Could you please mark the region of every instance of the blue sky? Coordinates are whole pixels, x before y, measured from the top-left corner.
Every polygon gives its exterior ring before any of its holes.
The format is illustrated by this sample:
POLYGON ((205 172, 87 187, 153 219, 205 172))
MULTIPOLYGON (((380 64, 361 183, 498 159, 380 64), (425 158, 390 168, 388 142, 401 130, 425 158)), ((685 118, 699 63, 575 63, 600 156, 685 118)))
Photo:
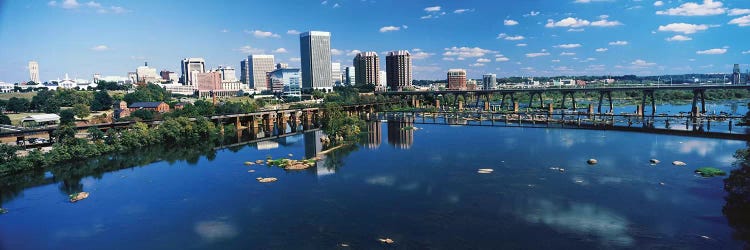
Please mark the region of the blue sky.
POLYGON ((633 74, 650 75, 689 73, 731 72, 732 63, 743 63, 743 73, 750 62, 750 2, 745 0, 505 0, 420 1, 414 0, 350 0, 218 1, 109 1, 60 0, 47 1, 0 0, 0 81, 17 82, 28 80, 27 61, 38 60, 40 67, 40 77, 45 81, 61 77, 65 74, 90 79, 93 73, 124 76, 147 60, 154 68, 179 71, 180 59, 187 57, 204 57, 209 68, 225 64, 239 69, 239 62, 250 53, 275 54, 277 61, 299 66, 299 32, 310 30, 331 31, 332 37, 333 61, 350 66, 355 51, 377 51, 381 56, 381 65, 384 69, 384 52, 406 48, 413 53, 414 79, 443 79, 448 68, 466 68, 471 78, 480 78, 482 73, 495 73, 499 76, 611 75, 633 74))

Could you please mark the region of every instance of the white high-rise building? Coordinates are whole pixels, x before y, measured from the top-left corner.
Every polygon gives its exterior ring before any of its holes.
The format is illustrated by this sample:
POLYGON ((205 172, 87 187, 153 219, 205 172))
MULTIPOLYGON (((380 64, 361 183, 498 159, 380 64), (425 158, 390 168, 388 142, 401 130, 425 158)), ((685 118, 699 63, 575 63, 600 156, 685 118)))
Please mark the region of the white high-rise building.
POLYGON ((339 63, 332 63, 332 85, 335 86, 341 86, 342 84, 342 77, 341 64, 339 63))
POLYGON ((300 34, 301 67, 303 90, 310 90, 317 89, 331 91, 332 87, 331 50, 330 42, 331 36, 330 32, 316 31, 311 31, 300 34))
POLYGON ((136 82, 153 83, 158 82, 157 78, 160 78, 155 68, 148 67, 147 63, 143 66, 137 67, 136 72, 136 82))
POLYGON ((235 74, 235 69, 231 67, 225 66, 219 66, 218 70, 221 74, 222 82, 234 82, 238 81, 235 74))
POLYGON ((195 86, 194 77, 196 74, 205 72, 205 60, 202 58, 184 58, 181 63, 181 71, 182 77, 181 75, 182 83, 185 85, 191 86, 195 86))
POLYGON ((496 88, 496 75, 494 74, 485 74, 484 76, 483 74, 482 86, 483 90, 492 90, 496 88))
POLYGON ((345 68, 345 80, 346 84, 350 86, 354 86, 356 83, 356 72, 355 67, 351 66, 345 68))
POLYGON ((385 87, 387 84, 387 73, 388 72, 380 70, 382 71, 378 71, 379 75, 379 77, 378 82, 376 86, 379 87, 385 87))
POLYGON ((28 65, 30 76, 30 81, 37 83, 41 83, 39 79, 39 69, 38 62, 34 61, 29 61, 28 65))
POLYGON ((274 65, 275 67, 274 56, 272 55, 248 55, 249 69, 249 81, 250 79, 249 87, 258 91, 262 91, 269 90, 268 82, 267 78, 267 74, 275 70, 274 65))

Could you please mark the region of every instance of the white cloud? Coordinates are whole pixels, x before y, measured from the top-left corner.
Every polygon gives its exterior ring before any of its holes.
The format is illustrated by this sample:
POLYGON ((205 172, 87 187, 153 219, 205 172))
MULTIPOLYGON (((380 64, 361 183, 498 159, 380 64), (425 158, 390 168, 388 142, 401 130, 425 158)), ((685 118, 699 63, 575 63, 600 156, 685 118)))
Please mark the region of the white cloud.
POLYGON ((330 50, 331 54, 332 55, 336 55, 336 56, 344 54, 343 53, 343 51, 333 48, 330 50))
POLYGON ((750 9, 739 9, 735 8, 728 11, 728 15, 730 16, 734 16, 750 14, 750 9))
POLYGON ((581 44, 560 44, 562 45, 558 45, 552 46, 556 48, 570 49, 574 48, 578 48, 582 46, 581 44))
POLYGON ((675 35, 675 36, 668 38, 665 39, 668 41, 689 41, 693 39, 691 38, 686 36, 680 35, 675 35))
MULTIPOLYGON (((113 13, 118 14, 129 12, 130 11, 122 7, 118 6, 111 6, 110 9, 113 13)), ((105 9, 99 9, 98 11, 99 13, 103 13, 107 11, 102 11, 105 9)))
POLYGON ((86 6, 93 8, 101 8, 102 6, 101 4, 93 1, 90 1, 86 3, 86 6))
POLYGON ((301 60, 301 59, 297 57, 292 57, 294 58, 290 58, 289 61, 294 62, 300 62, 301 60))
POLYGON ((507 26, 512 26, 517 25, 520 23, 514 20, 508 19, 505 20, 504 21, 504 25, 507 26))
POLYGON ((475 63, 470 65, 472 67, 481 67, 485 66, 485 64, 479 63, 475 63))
POLYGON ((623 46, 628 44, 628 42, 626 41, 612 41, 614 42, 610 42, 609 45, 616 46, 623 46))
POLYGON ((590 25, 590 22, 586 20, 571 17, 567 17, 569 18, 566 18, 556 22, 552 19, 548 19, 547 24, 544 26, 548 28, 561 27, 582 27, 590 25))
POLYGON ((441 6, 431 6, 433 7, 428 7, 424 8, 424 11, 429 12, 436 12, 441 11, 441 6))
POLYGON ((750 50, 746 51, 740 52, 743 54, 750 54, 750 50))
POLYGON ((347 56, 355 56, 363 51, 358 50, 354 49, 356 50, 351 50, 346 53, 347 56))
POLYGON ((55 1, 49 1, 47 5, 53 7, 57 6, 57 2, 55 1))
POLYGON ((703 4, 695 3, 691 2, 685 3, 675 8, 671 8, 664 11, 657 11, 656 14, 659 15, 684 16, 707 16, 724 14, 726 10, 721 2, 712 0, 704 0, 703 4))
POLYGON ((79 7, 81 5, 75 0, 65 0, 61 2, 61 7, 67 9, 71 9, 79 7))
POLYGON ((399 31, 401 28, 402 27, 394 26, 384 26, 379 29, 379 32, 383 33, 395 31, 399 31))
POLYGON ((500 33, 499 35, 498 33, 497 39, 503 39, 511 41, 516 41, 525 39, 525 37, 520 35, 515 36, 511 36, 505 33, 500 33))
POLYGON ((750 26, 750 15, 747 15, 745 16, 733 19, 728 23, 731 24, 735 24, 739 26, 740 27, 745 27, 750 26))
POLYGON ((275 50, 274 49, 273 53, 288 53, 288 51, 284 48, 279 48, 275 50))
POLYGON ((257 48, 254 48, 249 45, 245 45, 247 46, 243 46, 235 50, 239 51, 244 54, 264 54, 265 51, 261 49, 257 48))
POLYGON ((426 59, 436 54, 432 53, 425 52, 420 49, 415 49, 414 48, 413 53, 411 53, 411 58, 415 60, 419 60, 426 59))
POLYGON ((714 49, 705 50, 701 51, 697 51, 696 54, 707 55, 714 55, 725 54, 727 51, 727 49, 723 48, 716 48, 714 49))
POLYGON ((457 14, 461 14, 469 12, 473 12, 475 10, 473 9, 457 9, 456 11, 455 9, 453 13, 457 14))
POLYGON ((321 2, 321 5, 325 5, 329 2, 326 0, 325 0, 321 2))
POLYGON ((601 2, 610 2, 613 0, 575 0, 574 3, 584 3, 601 2))
POLYGON ((301 34, 301 32, 293 29, 292 30, 288 30, 287 33, 287 34, 292 35, 297 35, 301 34))
POLYGON ((506 62, 510 60, 510 59, 502 55, 497 55, 495 59, 496 62, 506 62))
POLYGON ((455 56, 461 58, 483 57, 487 54, 496 53, 496 52, 490 50, 484 49, 477 47, 472 48, 468 47, 457 47, 453 47, 444 49, 445 51, 442 55, 446 57, 451 57, 455 56))
POLYGON ((339 3, 335 3, 332 7, 332 8, 336 8, 340 7, 340 4, 339 3))
POLYGON ((219 31, 222 33, 227 33, 230 31, 227 29, 223 29, 219 31))
POLYGON ((630 64, 633 65, 635 67, 648 67, 656 65, 656 63, 650 62, 648 62, 644 60, 639 59, 634 61, 630 64))
POLYGON ((453 58, 447 57, 443 57, 442 60, 447 61, 455 61, 455 59, 453 58))
POLYGON ((252 35, 258 38, 270 38, 268 37, 277 38, 281 37, 277 34, 271 33, 273 32, 259 30, 255 30, 250 33, 254 34, 252 35))
POLYGON ((578 28, 576 29, 572 28, 567 30, 569 32, 582 32, 586 30, 582 28, 578 28))
POLYGON ((515 45, 518 47, 524 47, 528 45, 524 43, 520 43, 515 45))
POLYGON ((658 30, 664 32, 674 32, 688 34, 693 34, 699 31, 707 30, 710 26, 703 24, 698 25, 694 24, 682 23, 672 23, 665 26, 660 26, 659 25, 658 30))
POLYGON ((536 16, 540 14, 540 12, 538 11, 531 11, 530 13, 522 15, 525 17, 532 16, 536 16))
POLYGON ((663 6, 664 4, 664 2, 662 1, 655 1, 653 5, 657 7, 663 6))
POLYGON ((563 52, 559 55, 562 56, 572 56, 576 55, 576 53, 570 52, 563 52))
POLYGON ((599 52, 605 52, 609 50, 606 48, 598 48, 594 51, 599 52))
POLYGON ((484 58, 480 58, 475 61, 478 63, 487 63, 492 61, 489 59, 484 58))
POLYGON ((544 56, 548 56, 551 54, 542 49, 542 52, 531 53, 527 53, 526 56, 527 57, 531 58, 544 56))
POLYGON ((605 19, 607 18, 603 18, 602 20, 595 21, 591 23, 591 26, 600 27, 610 27, 622 25, 622 23, 618 21, 609 21, 605 19))
POLYGON ((558 63, 562 60, 556 59, 553 60, 551 60, 551 62, 558 63))
POLYGON ((96 51, 104 51, 109 50, 108 46, 104 45, 99 45, 92 47, 91 50, 96 51))

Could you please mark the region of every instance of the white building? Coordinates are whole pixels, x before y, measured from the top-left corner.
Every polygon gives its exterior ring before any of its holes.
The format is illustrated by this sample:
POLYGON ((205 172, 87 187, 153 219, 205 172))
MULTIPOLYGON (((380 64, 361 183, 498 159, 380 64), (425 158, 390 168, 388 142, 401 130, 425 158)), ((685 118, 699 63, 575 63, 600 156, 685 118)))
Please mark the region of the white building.
POLYGON ((235 74, 235 69, 231 67, 225 66, 220 66, 218 70, 221 74, 222 82, 237 82, 238 80, 235 74))
POLYGON ((58 88, 67 89, 73 89, 77 87, 77 83, 73 80, 70 79, 67 73, 66 72, 64 80, 58 80, 58 88))
POLYGON ((331 63, 332 73, 332 86, 341 86, 342 84, 342 75, 341 64, 339 63, 331 63))
POLYGON ((482 84, 482 89, 485 90, 491 90, 496 89, 496 74, 485 74, 483 75, 482 84))
POLYGON ((13 92, 15 85, 11 83, 0 82, 0 92, 2 93, 6 93, 13 92))
POLYGON ((198 73, 205 73, 205 60, 202 58, 186 58, 181 61, 181 79, 183 84, 191 86, 195 85, 194 80, 198 73))
POLYGON ((258 91, 262 91, 269 90, 267 79, 267 73, 273 71, 275 66, 274 57, 273 55, 251 55, 248 57, 249 65, 249 81, 250 79, 249 87, 258 91))
POLYGON ((147 63, 146 65, 138 67, 137 66, 136 73, 136 81, 138 82, 151 83, 159 82, 160 77, 157 73, 157 72, 156 68, 152 68, 147 66, 147 63))
POLYGON ((387 81, 387 72, 385 71, 379 71, 378 73, 379 77, 378 82, 376 85, 375 91, 382 92, 382 91, 386 91, 387 81))
POLYGON ((34 61, 29 61, 28 66, 29 71, 30 75, 30 81, 37 83, 42 83, 40 82, 39 73, 39 67, 38 62, 34 61))
POLYGON ((331 33, 320 31, 311 31, 300 34, 301 71, 302 81, 302 89, 307 90, 319 89, 321 90, 332 91, 332 87, 331 50, 330 41, 331 43, 331 33))
POLYGON ((345 70, 345 80, 346 84, 350 86, 354 86, 356 83, 356 72, 354 67, 352 66, 350 67, 346 67, 345 70))

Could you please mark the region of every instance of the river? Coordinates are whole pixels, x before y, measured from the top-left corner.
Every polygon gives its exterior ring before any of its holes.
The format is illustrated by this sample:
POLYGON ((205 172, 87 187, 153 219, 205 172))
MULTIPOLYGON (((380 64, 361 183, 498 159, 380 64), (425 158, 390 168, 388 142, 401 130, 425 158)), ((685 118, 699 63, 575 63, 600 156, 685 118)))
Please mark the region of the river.
POLYGON ((373 122, 359 146, 341 148, 328 155, 312 169, 293 172, 263 165, 246 166, 242 163, 262 159, 288 157, 298 159, 312 156, 323 150, 320 130, 226 149, 149 148, 139 152, 97 158, 85 163, 65 165, 45 173, 29 173, 5 179, 0 200, 9 213, 0 215, 0 249, 330 249, 347 245, 356 250, 388 247, 380 238, 394 239, 393 247, 405 249, 521 249, 658 248, 702 249, 709 248, 742 248, 747 242, 748 222, 721 211, 730 202, 748 202, 725 200, 723 177, 703 178, 693 172, 698 167, 712 166, 730 172, 735 161, 734 152, 747 147, 746 142, 626 132, 530 128, 452 126, 373 122), (69 193, 88 191, 91 197, 73 204, 68 201, 69 193), (258 183, 256 177, 277 177, 278 182, 258 183), (495 169, 489 175, 476 172, 480 168, 495 169), (688 163, 683 168, 670 164, 676 160, 688 163), (585 163, 589 157, 599 160, 595 166, 585 163), (654 166, 648 163, 652 158, 662 161, 654 166))

